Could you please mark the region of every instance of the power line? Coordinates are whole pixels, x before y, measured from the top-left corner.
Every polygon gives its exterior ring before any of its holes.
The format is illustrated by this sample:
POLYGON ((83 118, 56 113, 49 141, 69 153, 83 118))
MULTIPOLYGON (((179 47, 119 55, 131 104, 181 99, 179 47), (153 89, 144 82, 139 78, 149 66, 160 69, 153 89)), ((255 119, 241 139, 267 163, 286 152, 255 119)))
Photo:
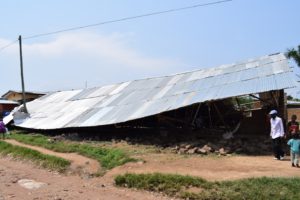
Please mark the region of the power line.
POLYGON ((184 10, 213 5, 229 2, 234 0, 220 0, 222 1, 218 1, 202 4, 198 4, 190 6, 172 9, 161 11, 154 12, 145 14, 128 17, 112 20, 100 22, 98 23, 81 26, 64 29, 50 32, 37 34, 35 35, 24 37, 23 36, 23 40, 29 39, 51 35, 60 33, 65 32, 81 29, 108 24, 113 23, 124 21, 131 20, 139 18, 146 17, 150 16, 163 14, 172 12, 176 12, 184 10))
POLYGON ((7 44, 7 45, 4 46, 0 48, 0 52, 7 48, 11 46, 19 40, 16 40, 12 42, 7 44))
MULTIPOLYGON (((60 33, 65 32, 81 29, 97 26, 113 23, 124 21, 132 20, 135 19, 145 17, 157 15, 174 12, 191 9, 213 5, 229 2, 234 0, 220 0, 222 1, 218 1, 202 4, 198 4, 190 6, 172 9, 161 11, 154 12, 145 14, 128 17, 112 20, 100 22, 98 23, 81 26, 69 28, 45 33, 42 33, 30 36, 24 37, 23 36, 23 40, 36 38, 60 33)), ((5 49, 11 46, 19 40, 16 40, 4 46, 0 47, 0 53, 5 49)))

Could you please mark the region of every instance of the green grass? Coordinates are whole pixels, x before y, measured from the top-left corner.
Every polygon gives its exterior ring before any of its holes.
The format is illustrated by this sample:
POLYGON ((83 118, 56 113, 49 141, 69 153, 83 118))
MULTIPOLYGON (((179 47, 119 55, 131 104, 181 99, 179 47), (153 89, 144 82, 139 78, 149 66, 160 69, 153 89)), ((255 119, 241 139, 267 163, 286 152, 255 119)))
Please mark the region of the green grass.
POLYGON ((300 186, 300 178, 269 178, 265 177, 259 178, 253 178, 230 181, 214 182, 210 182, 200 178, 188 176, 155 173, 153 174, 130 174, 120 175, 115 178, 115 184, 118 186, 141 189, 158 192, 162 192, 168 195, 186 199, 212 200, 210 199, 220 200, 235 199, 233 200, 254 199, 261 200, 262 199, 300 199, 300 194, 299 190, 300 186))
POLYGON ((10 144, 3 141, 0 141, 0 154, 5 156, 9 155, 15 158, 29 160, 45 168, 58 171, 61 172, 65 171, 70 165, 70 161, 60 158, 54 156, 46 155, 34 150, 28 148, 16 146, 10 144))
POLYGON ((123 151, 119 149, 112 149, 94 146, 90 144, 73 143, 62 141, 49 141, 49 137, 43 135, 35 134, 13 134, 9 137, 23 143, 36 146, 42 147, 58 152, 68 153, 75 152, 81 155, 97 160, 101 165, 105 169, 111 169, 117 166, 119 166, 131 161, 135 161, 135 159, 131 158, 123 151))

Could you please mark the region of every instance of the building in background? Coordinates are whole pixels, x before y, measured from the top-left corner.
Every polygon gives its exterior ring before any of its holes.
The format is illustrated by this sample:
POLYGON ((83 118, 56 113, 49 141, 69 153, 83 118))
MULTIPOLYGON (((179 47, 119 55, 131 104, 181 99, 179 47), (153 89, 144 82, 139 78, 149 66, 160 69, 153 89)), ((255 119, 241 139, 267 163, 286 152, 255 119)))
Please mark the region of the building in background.
MULTIPOLYGON (((10 90, 9 91, 2 95, 2 98, 7 100, 14 101, 21 103, 22 103, 23 96, 22 95, 22 91, 10 90)), ((27 91, 25 94, 25 98, 27 103, 28 102, 36 99, 46 94, 47 93, 35 92, 27 91)))
POLYGON ((296 115, 299 122, 300 118, 300 101, 287 101, 287 110, 288 120, 290 120, 292 115, 296 115))
POLYGON ((19 106, 19 103, 15 101, 8 100, 2 99, 0 97, 0 118, 1 118, 8 115, 15 107, 19 106))

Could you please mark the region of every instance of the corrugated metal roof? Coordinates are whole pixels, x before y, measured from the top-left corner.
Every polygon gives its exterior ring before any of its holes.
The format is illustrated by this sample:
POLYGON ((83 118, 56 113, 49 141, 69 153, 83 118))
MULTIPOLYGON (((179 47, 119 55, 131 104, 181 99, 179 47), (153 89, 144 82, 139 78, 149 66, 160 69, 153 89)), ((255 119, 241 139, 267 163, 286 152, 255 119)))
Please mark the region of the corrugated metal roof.
POLYGON ((153 115, 201 102, 216 100, 230 97, 288 88, 294 87, 296 83, 293 79, 286 57, 282 54, 275 54, 228 65, 223 65, 219 67, 205 69, 168 76, 151 78, 131 81, 106 86, 80 90, 55 92, 46 95, 27 104, 30 115, 30 117, 16 125, 24 128, 43 129, 56 129, 72 127, 90 127, 120 123, 153 115))
POLYGON ((287 101, 287 105, 300 105, 300 101, 287 101))
POLYGON ((12 104, 19 105, 19 103, 15 101, 8 100, 2 99, 0 99, 0 104, 12 104))

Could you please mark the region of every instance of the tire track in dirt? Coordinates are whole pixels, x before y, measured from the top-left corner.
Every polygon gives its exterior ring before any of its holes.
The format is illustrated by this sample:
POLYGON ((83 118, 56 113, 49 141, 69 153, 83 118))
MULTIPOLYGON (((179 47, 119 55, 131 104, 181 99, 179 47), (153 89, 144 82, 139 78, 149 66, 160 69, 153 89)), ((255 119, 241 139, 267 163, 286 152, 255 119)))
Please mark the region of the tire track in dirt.
POLYGON ((40 147, 24 144, 19 142, 15 140, 8 139, 4 141, 13 145, 20 146, 32 149, 44 154, 50 155, 62 158, 71 161, 71 165, 70 168, 72 172, 88 174, 94 174, 100 171, 101 167, 98 161, 82 156, 76 153, 62 153, 56 152, 40 147))

